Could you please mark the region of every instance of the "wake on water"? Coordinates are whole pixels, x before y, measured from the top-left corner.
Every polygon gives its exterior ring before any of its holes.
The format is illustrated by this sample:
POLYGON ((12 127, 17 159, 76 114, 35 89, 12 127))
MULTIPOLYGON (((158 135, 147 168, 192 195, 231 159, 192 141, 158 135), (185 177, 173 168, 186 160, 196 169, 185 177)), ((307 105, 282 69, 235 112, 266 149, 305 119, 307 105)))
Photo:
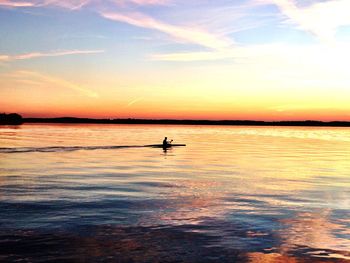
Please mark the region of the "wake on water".
MULTIPOLYGON (((18 147, 4 148, 0 148, 0 153, 20 153, 41 152, 65 152, 69 151, 88 150, 108 150, 113 149, 134 148, 148 147, 157 148, 163 148, 163 144, 154 144, 152 145, 130 145, 108 146, 61 146, 39 147, 18 147)), ((173 144, 168 146, 164 148, 168 148, 174 146, 187 146, 184 144, 173 144)))
POLYGON ((61 146, 41 147, 18 147, 4 148, 0 148, 0 153, 19 153, 40 152, 64 152, 69 151, 88 150, 97 150, 106 149, 104 150, 113 149, 131 148, 144 147, 148 147, 146 146, 140 146, 132 145, 134 146, 129 145, 131 146, 61 146))

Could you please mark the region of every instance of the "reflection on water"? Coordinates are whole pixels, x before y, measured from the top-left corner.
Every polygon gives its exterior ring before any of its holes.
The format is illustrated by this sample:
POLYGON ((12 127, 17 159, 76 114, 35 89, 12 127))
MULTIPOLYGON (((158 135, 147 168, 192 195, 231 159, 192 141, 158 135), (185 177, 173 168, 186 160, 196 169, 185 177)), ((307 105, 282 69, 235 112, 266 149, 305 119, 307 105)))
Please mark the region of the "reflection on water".
POLYGON ((125 125, 24 125, 15 129, 6 126, 0 127, 0 261, 51 261, 55 260, 129 262, 149 261, 172 262, 177 261, 196 262, 350 262, 350 234, 349 230, 350 190, 350 130, 345 128, 253 127, 125 125), (119 146, 143 145, 160 143, 164 135, 178 143, 187 143, 186 147, 173 149, 126 147, 119 146), (17 149, 31 149, 22 152, 17 149))
MULTIPOLYGON (((287 251, 296 247, 300 246, 313 248, 320 251, 314 251, 313 254, 320 256, 325 253, 325 250, 339 250, 345 252, 342 254, 333 254, 334 257, 350 259, 350 257, 346 256, 350 247, 350 239, 348 238, 350 233, 348 226, 341 223, 342 222, 336 223, 340 220, 337 218, 332 219, 332 212, 330 209, 326 209, 311 213, 297 213, 294 218, 281 220, 282 223, 286 225, 286 229, 281 230, 281 235, 284 240, 282 247, 282 249, 287 251)), ((349 214, 346 213, 344 216, 349 214)))

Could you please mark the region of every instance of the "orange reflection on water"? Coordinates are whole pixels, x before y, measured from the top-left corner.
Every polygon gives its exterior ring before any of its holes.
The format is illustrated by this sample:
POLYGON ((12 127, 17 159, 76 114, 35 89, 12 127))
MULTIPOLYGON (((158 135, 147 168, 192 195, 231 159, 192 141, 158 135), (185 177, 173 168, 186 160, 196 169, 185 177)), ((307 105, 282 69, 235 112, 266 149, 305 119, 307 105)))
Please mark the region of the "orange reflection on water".
POLYGON ((247 262, 254 263, 293 263, 302 262, 297 258, 290 256, 286 255, 282 255, 278 253, 268 253, 256 252, 252 252, 247 254, 247 262))
MULTIPOLYGON (((331 214, 332 212, 329 208, 315 212, 298 213, 294 218, 282 220, 280 221, 285 225, 285 229, 280 234, 283 239, 283 242, 280 249, 285 253, 292 249, 295 249, 297 246, 306 247, 322 251, 322 250, 335 251, 329 255, 323 255, 323 257, 341 258, 350 260, 350 240, 344 237, 336 236, 338 234, 348 234, 348 228, 335 219, 331 220, 331 214)), ((322 255, 315 255, 321 257, 322 255)))

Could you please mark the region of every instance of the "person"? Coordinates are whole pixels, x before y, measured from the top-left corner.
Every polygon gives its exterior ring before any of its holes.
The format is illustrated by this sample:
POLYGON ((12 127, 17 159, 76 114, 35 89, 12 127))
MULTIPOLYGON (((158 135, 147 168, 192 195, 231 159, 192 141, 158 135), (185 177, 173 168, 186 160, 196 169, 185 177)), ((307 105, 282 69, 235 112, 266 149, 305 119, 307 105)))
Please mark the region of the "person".
POLYGON ((172 141, 173 140, 169 141, 171 142, 167 141, 167 137, 165 137, 163 141, 163 147, 166 147, 170 145, 172 141))

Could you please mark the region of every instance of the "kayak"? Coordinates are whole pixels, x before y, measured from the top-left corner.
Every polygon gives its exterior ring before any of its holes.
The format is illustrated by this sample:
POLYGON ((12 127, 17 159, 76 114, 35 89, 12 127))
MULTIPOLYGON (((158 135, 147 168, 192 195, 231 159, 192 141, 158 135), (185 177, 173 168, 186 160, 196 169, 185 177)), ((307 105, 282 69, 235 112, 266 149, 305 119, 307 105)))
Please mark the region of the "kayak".
POLYGON ((161 148, 169 148, 173 147, 186 146, 186 144, 169 144, 165 146, 162 144, 155 144, 151 145, 147 145, 143 146, 146 147, 161 148))

